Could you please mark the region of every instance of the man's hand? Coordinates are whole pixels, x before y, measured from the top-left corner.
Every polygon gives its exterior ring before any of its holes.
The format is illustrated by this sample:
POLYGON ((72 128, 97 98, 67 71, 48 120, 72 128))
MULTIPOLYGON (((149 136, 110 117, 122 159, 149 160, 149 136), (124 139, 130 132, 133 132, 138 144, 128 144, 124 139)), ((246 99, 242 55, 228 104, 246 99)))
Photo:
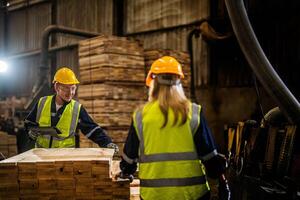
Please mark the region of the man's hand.
POLYGON ((223 175, 222 174, 219 180, 219 188, 218 186, 219 194, 219 199, 222 200, 230 200, 231 198, 231 194, 228 182, 225 176, 223 175))
POLYGON ((30 130, 29 129, 28 134, 30 138, 31 139, 35 141, 37 138, 39 134, 38 131, 34 130, 30 130))
POLYGON ((114 143, 110 143, 105 147, 109 148, 114 149, 115 152, 113 153, 116 154, 120 151, 119 150, 118 146, 114 143))

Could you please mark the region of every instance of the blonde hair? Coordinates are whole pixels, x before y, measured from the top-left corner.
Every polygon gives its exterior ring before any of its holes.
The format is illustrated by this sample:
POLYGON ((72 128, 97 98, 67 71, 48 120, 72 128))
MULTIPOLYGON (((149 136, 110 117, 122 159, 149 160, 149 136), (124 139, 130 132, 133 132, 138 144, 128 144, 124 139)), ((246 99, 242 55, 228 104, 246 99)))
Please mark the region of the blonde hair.
POLYGON ((174 114, 174 119, 173 126, 176 125, 179 119, 179 116, 181 116, 181 121, 180 125, 183 125, 187 120, 189 109, 189 101, 186 97, 185 95, 181 84, 172 85, 160 84, 158 80, 157 80, 159 75, 161 77, 165 80, 175 81, 179 79, 178 75, 168 74, 158 74, 153 80, 150 86, 149 93, 149 99, 147 99, 151 102, 158 101, 160 109, 164 116, 164 122, 161 128, 165 127, 168 121, 168 109, 170 108, 173 110, 174 114))

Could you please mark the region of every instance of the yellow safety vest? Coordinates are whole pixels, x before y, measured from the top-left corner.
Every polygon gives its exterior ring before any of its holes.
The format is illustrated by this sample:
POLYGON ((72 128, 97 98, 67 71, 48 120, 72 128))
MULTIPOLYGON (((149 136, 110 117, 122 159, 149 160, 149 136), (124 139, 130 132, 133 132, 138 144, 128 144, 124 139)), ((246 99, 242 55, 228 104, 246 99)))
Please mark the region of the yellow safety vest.
MULTIPOLYGON (((71 100, 70 104, 67 104, 56 126, 56 127, 61 133, 60 138, 52 137, 52 144, 50 148, 60 148, 75 147, 75 133, 78 121, 81 104, 75 100, 71 100)), ((51 127, 51 104, 53 96, 46 96, 41 98, 40 99, 38 104, 36 120, 40 127, 51 127)), ((51 136, 47 135, 41 135, 37 137, 36 143, 36 147, 41 148, 49 148, 50 140, 51 136)))
POLYGON ((142 110, 137 110, 133 116, 135 128, 140 142, 139 147, 139 175, 141 188, 140 192, 142 199, 147 200, 193 200, 201 197, 210 190, 205 174, 204 166, 199 159, 194 143, 193 137, 200 123, 200 114, 201 106, 191 103, 187 121, 186 123, 180 126, 181 116, 177 125, 173 126, 174 118, 174 112, 170 108, 168 114, 168 121, 167 126, 161 129, 164 118, 157 101, 152 103, 147 103, 142 110))

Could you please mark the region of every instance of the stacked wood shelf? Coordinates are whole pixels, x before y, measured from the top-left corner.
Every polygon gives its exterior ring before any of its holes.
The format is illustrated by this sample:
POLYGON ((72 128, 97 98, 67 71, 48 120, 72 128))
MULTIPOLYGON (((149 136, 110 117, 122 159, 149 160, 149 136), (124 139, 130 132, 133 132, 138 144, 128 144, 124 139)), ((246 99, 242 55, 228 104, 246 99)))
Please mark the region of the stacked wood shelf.
MULTIPOLYGON (((119 145, 121 152, 124 144, 131 121, 132 114, 137 107, 146 101, 145 74, 144 51, 141 44, 135 40, 131 40, 125 37, 107 36, 101 36, 81 41, 79 45, 79 66, 80 80, 81 84, 78 90, 78 96, 79 100, 96 122, 107 131, 108 135, 112 137, 113 141, 119 145)), ((95 145, 89 143, 81 137, 81 147, 88 147, 95 145)))

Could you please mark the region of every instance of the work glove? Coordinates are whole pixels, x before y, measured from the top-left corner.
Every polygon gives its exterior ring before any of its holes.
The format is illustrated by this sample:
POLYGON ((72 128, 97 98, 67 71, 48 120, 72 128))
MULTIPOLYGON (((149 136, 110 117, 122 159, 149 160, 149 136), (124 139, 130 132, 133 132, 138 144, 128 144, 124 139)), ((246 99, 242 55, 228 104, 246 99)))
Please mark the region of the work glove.
POLYGON ((34 130, 30 130, 29 129, 28 134, 30 138, 31 139, 35 141, 37 138, 39 134, 38 131, 34 130))
POLYGON ((106 147, 109 148, 114 149, 114 154, 118 154, 119 150, 119 147, 114 143, 109 143, 109 145, 108 143, 106 147))
POLYGON ((120 172, 120 173, 116 175, 116 180, 119 181, 125 181, 129 180, 131 184, 132 180, 133 182, 134 176, 131 174, 125 174, 122 172, 120 172))
POLYGON ((219 199, 222 200, 230 200, 231 196, 231 194, 228 182, 225 176, 223 175, 222 175, 219 180, 218 193, 219 191, 219 199))

